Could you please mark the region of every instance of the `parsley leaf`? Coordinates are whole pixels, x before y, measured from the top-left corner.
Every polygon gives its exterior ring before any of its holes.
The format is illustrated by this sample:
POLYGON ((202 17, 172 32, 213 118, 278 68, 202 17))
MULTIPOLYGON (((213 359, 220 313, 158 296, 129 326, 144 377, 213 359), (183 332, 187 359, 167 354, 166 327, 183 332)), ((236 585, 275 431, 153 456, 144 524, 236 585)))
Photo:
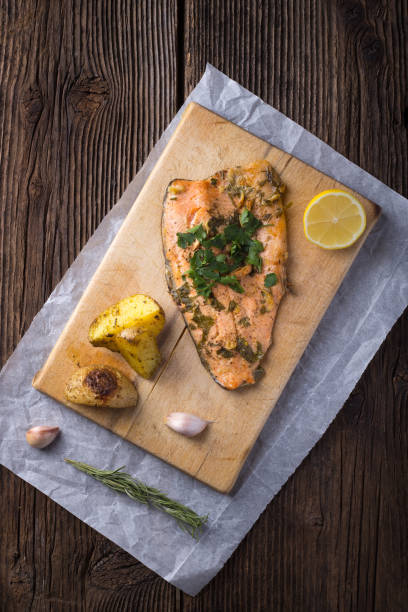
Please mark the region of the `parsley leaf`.
POLYGON ((247 231, 243 228, 236 224, 232 224, 227 226, 224 230, 223 234, 226 242, 230 242, 240 244, 238 245, 243 245, 247 244, 250 239, 250 236, 247 231))
POLYGON ((191 245, 192 245, 195 240, 195 238, 193 234, 188 232, 184 233, 182 233, 178 232, 177 235, 178 239, 177 240, 177 244, 179 247, 184 249, 191 245))
POLYGON ((258 253, 264 250, 263 244, 257 240, 252 240, 249 247, 248 254, 245 260, 247 264, 251 264, 259 273, 262 269, 262 260, 258 253))
POLYGON ((235 275, 231 275, 227 276, 224 276, 219 279, 219 282, 224 285, 226 285, 230 287, 235 291, 239 293, 244 293, 244 290, 235 275))
POLYGON ((213 247, 221 249, 225 246, 226 242, 224 237, 223 234, 217 234, 217 235, 209 239, 203 241, 202 243, 204 247, 213 247))
POLYGON ((240 223, 242 228, 251 235, 260 227, 262 226, 262 222, 258 218, 253 215, 253 213, 246 208, 244 208, 240 216, 240 223))
POLYGON ((202 224, 198 224, 184 233, 178 232, 177 235, 178 238, 177 243, 179 247, 184 249, 193 244, 196 239, 201 243, 207 238, 207 234, 202 224))
POLYGON ((264 286, 268 288, 273 286, 277 284, 277 277, 275 273, 270 273, 265 276, 264 282, 264 286))
POLYGON ((190 229, 192 230, 189 230, 196 236, 197 240, 201 243, 207 238, 207 234, 202 224, 200 224, 190 229))
POLYGON ((250 212, 247 208, 244 208, 240 216, 240 222, 241 226, 243 226, 247 223, 248 223, 250 212))

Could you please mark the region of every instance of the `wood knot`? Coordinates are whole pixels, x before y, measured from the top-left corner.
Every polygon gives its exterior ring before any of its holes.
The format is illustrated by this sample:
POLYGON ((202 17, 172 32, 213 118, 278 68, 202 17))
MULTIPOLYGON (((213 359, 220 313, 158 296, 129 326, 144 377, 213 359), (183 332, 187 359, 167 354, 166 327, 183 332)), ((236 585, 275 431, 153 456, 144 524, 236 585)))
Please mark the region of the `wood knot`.
POLYGON ((33 175, 29 182, 28 187, 28 194, 30 203, 33 204, 37 203, 43 200, 45 194, 47 190, 41 178, 37 175, 33 175))
POLYGON ((32 124, 37 123, 40 117, 44 107, 44 103, 42 94, 39 88, 35 86, 32 87, 30 86, 21 97, 21 110, 23 118, 27 123, 32 124))
POLYGON ((361 47, 363 59, 369 64, 377 64, 381 62, 384 56, 384 50, 382 41, 376 36, 372 32, 368 32, 364 37, 361 43, 361 47))
POLYGON ((349 25, 361 24, 364 18, 363 8, 360 3, 353 0, 347 0, 343 6, 343 11, 345 23, 349 25))
POLYGON ((408 384, 408 372, 400 372, 402 373, 397 373, 393 378, 393 383, 399 385, 397 384, 402 384, 402 386, 404 386, 408 384))
POLYGON ((101 77, 96 76, 94 77, 79 77, 74 83, 70 90, 68 97, 69 102, 75 113, 85 116, 90 116, 96 112, 103 104, 109 95, 109 87, 107 82, 101 77))
POLYGON ((94 588, 106 589, 109 588, 121 589, 130 588, 143 583, 153 582, 157 579, 152 573, 140 563, 128 555, 125 551, 116 550, 111 550, 103 553, 90 568, 89 576, 90 582, 94 588))
POLYGON ((323 516, 320 514, 310 514, 310 515, 306 517, 307 523, 313 527, 323 527, 324 523, 323 516))

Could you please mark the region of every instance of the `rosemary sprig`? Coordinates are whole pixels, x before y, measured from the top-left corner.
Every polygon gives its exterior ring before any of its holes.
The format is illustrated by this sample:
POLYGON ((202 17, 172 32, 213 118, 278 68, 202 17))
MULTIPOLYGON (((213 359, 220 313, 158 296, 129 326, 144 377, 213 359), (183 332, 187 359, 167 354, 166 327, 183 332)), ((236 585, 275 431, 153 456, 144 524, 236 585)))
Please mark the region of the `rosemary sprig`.
POLYGON ((145 504, 149 504, 173 517, 178 523, 180 527, 194 538, 196 538, 204 524, 207 522, 208 515, 200 516, 190 508, 178 502, 171 499, 157 489, 147 485, 141 481, 134 479, 127 473, 122 471, 126 466, 122 466, 114 470, 101 470, 84 463, 68 459, 65 459, 65 461, 114 490, 121 493, 127 494, 131 499, 145 504))

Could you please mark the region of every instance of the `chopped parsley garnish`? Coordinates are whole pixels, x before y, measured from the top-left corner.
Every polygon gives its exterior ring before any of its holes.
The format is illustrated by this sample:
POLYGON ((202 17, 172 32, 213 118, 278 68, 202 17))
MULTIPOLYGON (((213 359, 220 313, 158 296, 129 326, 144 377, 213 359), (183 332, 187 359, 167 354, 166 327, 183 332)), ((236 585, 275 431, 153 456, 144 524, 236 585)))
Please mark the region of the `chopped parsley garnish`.
POLYGON ((213 237, 203 241, 203 246, 208 247, 213 247, 215 248, 222 249, 225 247, 226 243, 225 237, 221 234, 217 234, 217 235, 213 237))
POLYGON ((257 240, 252 240, 248 251, 248 255, 246 259, 246 263, 251 264, 260 273, 262 269, 262 260, 259 255, 260 252, 264 250, 263 244, 257 240))
POLYGON ((264 286, 268 288, 271 287, 272 287, 277 284, 277 277, 275 273, 270 273, 266 275, 264 281, 264 286))
POLYGON ((258 254, 264 250, 263 244, 258 240, 252 238, 253 234, 264 224, 246 208, 244 208, 238 220, 231 223, 225 227, 223 232, 208 236, 202 224, 196 226, 184 233, 178 233, 177 245, 184 249, 192 245, 197 239, 200 244, 190 259, 190 268, 187 275, 192 279, 197 293, 207 298, 211 296, 214 285, 218 283, 228 286, 238 293, 243 293, 244 289, 233 272, 244 265, 249 264, 260 273, 262 269, 262 259, 258 254), (224 251, 219 254, 214 253, 213 248, 224 251))
POLYGON ((201 223, 200 225, 195 226, 184 233, 177 233, 178 240, 177 241, 178 246, 184 249, 193 244, 197 240, 201 243, 207 236, 206 232, 201 223))
POLYGON ((220 283, 226 285, 230 287, 235 291, 239 293, 244 293, 244 290, 235 275, 229 275, 222 277, 219 280, 220 283))
POLYGON ((262 226, 262 222, 256 217, 246 208, 244 208, 240 216, 240 223, 243 229, 248 232, 249 232, 251 236, 254 232, 262 226))

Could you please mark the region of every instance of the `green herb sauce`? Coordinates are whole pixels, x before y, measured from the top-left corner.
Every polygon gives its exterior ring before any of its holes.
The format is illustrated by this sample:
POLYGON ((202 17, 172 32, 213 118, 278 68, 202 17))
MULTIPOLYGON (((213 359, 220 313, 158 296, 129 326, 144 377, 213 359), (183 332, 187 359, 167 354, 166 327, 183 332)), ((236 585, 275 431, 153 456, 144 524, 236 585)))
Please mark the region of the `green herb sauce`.
POLYGON ((209 332, 211 328, 214 324, 214 319, 211 317, 203 315, 200 310, 197 305, 194 309, 194 314, 192 319, 202 331, 202 338, 200 342, 201 347, 206 341, 208 337, 209 332))
POLYGON ((185 311, 193 311, 193 301, 190 295, 191 288, 186 281, 183 285, 174 291, 176 301, 180 304, 183 304, 185 308, 185 311))
POLYGON ((242 337, 238 337, 237 342, 237 350, 241 355, 244 359, 250 363, 254 363, 263 357, 262 345, 261 345, 258 340, 257 345, 257 349, 255 353, 248 342, 242 337))
POLYGON ((225 308, 225 307, 213 294, 209 299, 209 301, 211 305, 215 310, 220 311, 224 310, 225 308))
POLYGON ((234 352, 223 347, 221 347, 221 348, 217 350, 217 354, 223 357, 224 358, 230 358, 234 356, 234 352))
POLYGON ((236 302, 233 300, 232 299, 229 303, 229 305, 227 311, 232 313, 237 306, 237 302, 236 302))
POLYGON ((250 326, 250 321, 248 317, 244 316, 238 322, 238 324, 246 328, 250 326))

